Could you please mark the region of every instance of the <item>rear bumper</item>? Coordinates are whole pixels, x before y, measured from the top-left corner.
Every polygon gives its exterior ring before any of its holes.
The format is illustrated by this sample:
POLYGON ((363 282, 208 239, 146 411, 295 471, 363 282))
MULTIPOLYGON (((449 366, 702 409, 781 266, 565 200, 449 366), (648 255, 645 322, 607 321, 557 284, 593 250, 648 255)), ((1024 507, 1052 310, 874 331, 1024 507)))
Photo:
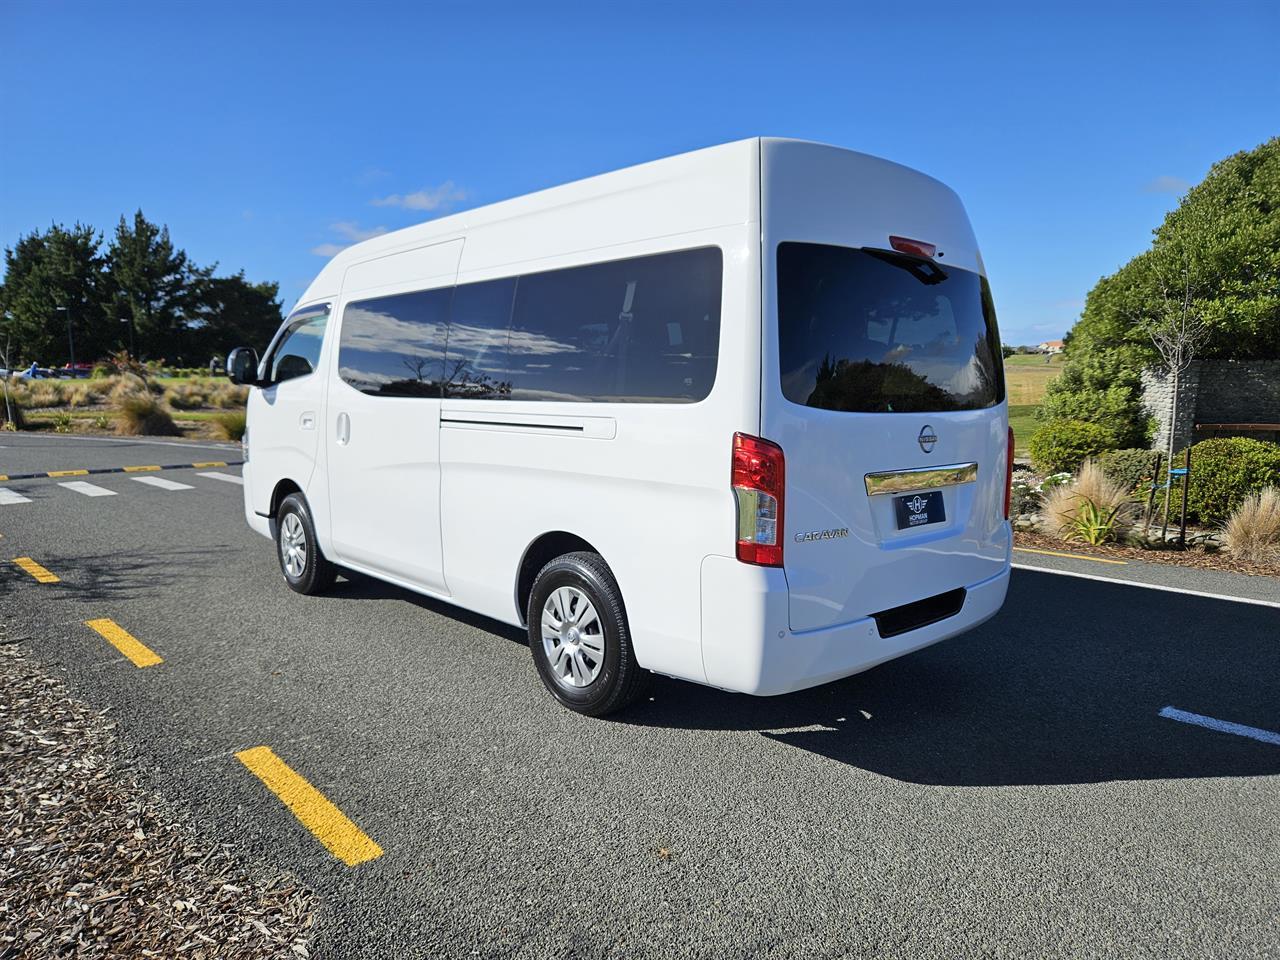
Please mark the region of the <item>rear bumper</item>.
POLYGON ((887 639, 881 638, 874 620, 870 617, 830 628, 794 633, 788 627, 788 589, 782 569, 751 566, 726 557, 707 557, 702 564, 702 650, 707 682, 721 688, 757 695, 776 695, 804 689, 864 671, 879 664, 965 632, 988 620, 1002 607, 1009 581, 1009 568, 990 578, 968 586, 961 611, 945 619, 887 639))

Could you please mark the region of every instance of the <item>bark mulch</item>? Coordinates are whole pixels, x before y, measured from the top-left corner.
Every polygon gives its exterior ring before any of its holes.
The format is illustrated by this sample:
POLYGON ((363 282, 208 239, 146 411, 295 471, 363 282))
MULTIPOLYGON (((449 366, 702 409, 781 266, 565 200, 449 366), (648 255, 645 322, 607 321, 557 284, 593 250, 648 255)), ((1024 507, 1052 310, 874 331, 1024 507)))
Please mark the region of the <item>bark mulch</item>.
POLYGON ((254 958, 306 958, 313 915, 311 895, 287 875, 248 871, 226 848, 203 842, 141 785, 136 770, 123 760, 113 727, 102 714, 70 696, 62 682, 31 663, 5 637, 0 624, 0 960, 55 958, 254 958))
POLYGON ((1174 549, 1149 549, 1113 544, 1095 546, 1078 542, 1062 540, 1034 532, 1018 530, 1014 535, 1015 546, 1103 556, 1112 558, 1234 572, 1257 576, 1280 577, 1280 566, 1249 562, 1221 552, 1210 552, 1195 547, 1182 551, 1174 549))

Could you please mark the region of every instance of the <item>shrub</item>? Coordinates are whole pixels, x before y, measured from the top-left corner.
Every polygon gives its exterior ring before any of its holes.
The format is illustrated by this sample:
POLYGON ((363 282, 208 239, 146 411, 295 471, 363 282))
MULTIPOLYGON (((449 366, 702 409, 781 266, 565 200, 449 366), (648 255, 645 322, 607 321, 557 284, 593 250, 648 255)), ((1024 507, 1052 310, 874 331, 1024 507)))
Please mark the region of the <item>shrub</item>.
POLYGON ((63 391, 63 400, 66 405, 72 407, 90 406, 101 401, 101 384, 94 385, 87 381, 76 381, 66 386, 63 391))
POLYGON ((132 395, 145 395, 149 393, 146 382, 140 377, 131 373, 123 373, 116 378, 109 392, 108 399, 113 405, 117 405, 125 398, 132 395))
POLYGON ((1112 434, 1100 425, 1078 420, 1058 420, 1049 422, 1035 431, 1031 438, 1029 446, 1032 459, 1036 466, 1045 471, 1065 471, 1077 469, 1084 460, 1098 455, 1115 446, 1112 434))
POLYGON ((94 380, 106 379, 114 374, 114 367, 109 364, 99 362, 93 366, 89 379, 94 380))
POLYGON ((59 414, 54 417, 54 430, 58 433, 71 433, 73 426, 73 419, 70 414, 59 414))
POLYGON ((206 405, 206 396, 200 386, 194 383, 186 383, 168 387, 165 396, 169 404, 178 409, 189 410, 198 409, 206 405))
POLYGON ((1090 422, 1106 430, 1111 439, 1109 447, 1133 447, 1145 442, 1148 429, 1147 416, 1142 406, 1139 373, 1143 362, 1123 351, 1090 351, 1084 345, 1073 342, 1075 348, 1063 367, 1062 373, 1049 382, 1036 419, 1049 423, 1059 420, 1090 422))
POLYGON ((1097 458, 1097 464, 1104 474, 1110 479, 1125 486, 1128 491, 1132 492, 1140 490, 1144 494, 1148 492, 1152 481, 1156 479, 1157 461, 1161 457, 1157 451, 1142 449, 1121 449, 1106 452, 1097 458))
POLYGON ((63 394, 64 386, 62 382, 57 380, 36 380, 28 382, 27 391, 29 398, 28 406, 34 408, 48 408, 61 406, 63 402, 63 394))
POLYGON ((115 406, 119 413, 116 423, 116 432, 122 435, 134 436, 138 435, 171 436, 180 434, 170 414, 163 404, 148 392, 129 392, 123 394, 116 402, 115 406))
POLYGON ((238 441, 242 439, 246 425, 246 414, 242 411, 219 414, 214 419, 216 434, 224 439, 238 441))
POLYGON ((111 424, 111 418, 104 415, 97 415, 92 422, 94 427, 101 430, 107 429, 111 424))
POLYGON ((1108 478, 1094 462, 1086 461, 1081 467, 1079 475, 1072 482, 1051 487, 1045 494, 1040 512, 1042 529, 1050 535, 1097 544, 1116 539, 1132 525, 1135 513, 1134 506, 1122 484, 1108 478))
POLYGON ((226 380, 220 383, 213 383, 208 389, 208 401, 210 405, 225 409, 243 408, 247 402, 249 388, 232 384, 226 380))
MULTIPOLYGON (((1243 437, 1228 437, 1204 440, 1191 447, 1191 470, 1187 500, 1188 516, 1204 523, 1223 523, 1245 499, 1269 486, 1280 486, 1280 445, 1243 437)), ((1170 517, 1178 517, 1181 509, 1181 488, 1175 484, 1170 506, 1170 517)), ((1175 467, 1183 464, 1183 456, 1175 456, 1175 467)))
POLYGON ((1262 563, 1280 562, 1280 489, 1270 485, 1258 493, 1247 496, 1234 510, 1224 525, 1222 534, 1224 543, 1232 554, 1253 562, 1262 563))

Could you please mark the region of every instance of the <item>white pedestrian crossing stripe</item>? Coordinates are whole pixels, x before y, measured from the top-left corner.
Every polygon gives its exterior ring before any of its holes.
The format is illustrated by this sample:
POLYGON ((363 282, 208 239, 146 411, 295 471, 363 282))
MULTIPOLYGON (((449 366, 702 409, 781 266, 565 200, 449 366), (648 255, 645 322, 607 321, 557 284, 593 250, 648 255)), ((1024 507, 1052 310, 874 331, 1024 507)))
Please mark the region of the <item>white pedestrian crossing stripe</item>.
POLYGON ((86 496, 93 497, 112 496, 116 495, 116 491, 110 490, 85 481, 60 482, 58 485, 86 496))
POLYGON ((29 498, 25 497, 13 490, 0 486, 0 505, 8 505, 32 502, 29 498))
POLYGON ((191 485, 184 484, 169 480, 164 478, 151 476, 138 476, 130 478, 135 481, 167 490, 179 490, 194 489, 191 485))
POLYGON ((243 485, 244 481, 242 477, 230 474, 218 472, 201 472, 198 476, 210 478, 236 484, 243 485))

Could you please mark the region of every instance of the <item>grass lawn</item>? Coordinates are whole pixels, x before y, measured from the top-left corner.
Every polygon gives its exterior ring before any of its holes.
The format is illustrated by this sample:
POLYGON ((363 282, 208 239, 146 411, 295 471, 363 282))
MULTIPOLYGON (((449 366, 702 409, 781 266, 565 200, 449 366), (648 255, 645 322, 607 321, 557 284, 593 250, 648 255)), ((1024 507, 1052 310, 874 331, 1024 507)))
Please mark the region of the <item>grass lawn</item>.
POLYGON ((1015 404, 1011 403, 1008 409, 1010 426, 1013 430, 1015 438, 1015 453, 1025 457, 1028 453, 1028 443, 1031 436, 1038 424, 1034 419, 1034 413, 1038 404, 1015 404))
POLYGON ((1055 355, 1050 358, 1051 362, 1047 364, 1043 355, 1015 355, 1005 359, 1005 373, 1010 403, 1014 405, 1038 404, 1043 398, 1047 384, 1062 370, 1062 355, 1055 355))

